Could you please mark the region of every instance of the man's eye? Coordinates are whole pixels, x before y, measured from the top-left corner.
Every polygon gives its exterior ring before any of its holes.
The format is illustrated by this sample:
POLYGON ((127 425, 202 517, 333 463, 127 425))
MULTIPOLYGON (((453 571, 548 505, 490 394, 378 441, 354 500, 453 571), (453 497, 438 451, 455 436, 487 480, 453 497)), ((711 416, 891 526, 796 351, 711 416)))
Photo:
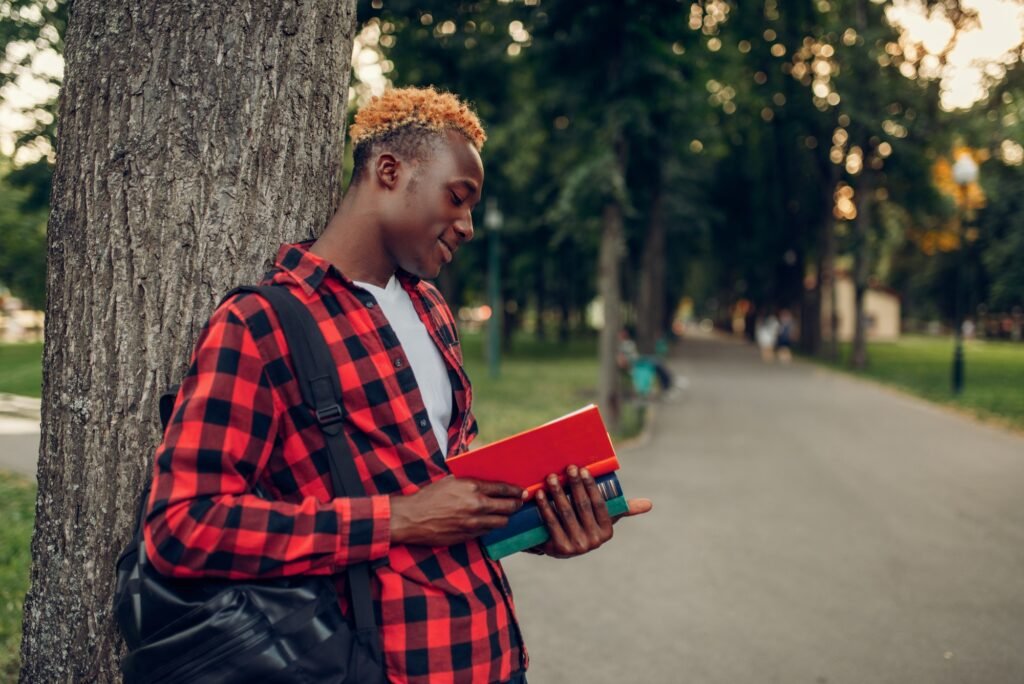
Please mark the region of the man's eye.
POLYGON ((454 191, 450 193, 452 201, 456 206, 460 206, 463 204, 464 200, 458 196, 454 191))

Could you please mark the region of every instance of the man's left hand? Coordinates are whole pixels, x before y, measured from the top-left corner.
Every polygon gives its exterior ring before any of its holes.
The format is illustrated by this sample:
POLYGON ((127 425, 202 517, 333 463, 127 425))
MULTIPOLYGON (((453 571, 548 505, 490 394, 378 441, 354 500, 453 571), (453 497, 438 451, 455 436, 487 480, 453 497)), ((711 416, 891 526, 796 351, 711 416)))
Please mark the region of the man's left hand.
POLYGON ((543 546, 536 548, 547 555, 559 558, 568 558, 584 554, 597 548, 613 537, 613 523, 621 517, 644 514, 652 509, 652 502, 647 499, 629 499, 627 512, 613 519, 610 515, 605 501, 594 479, 586 468, 579 469, 575 466, 569 466, 566 471, 567 487, 571 496, 571 501, 555 473, 547 477, 547 493, 542 489, 536 493, 537 505, 551 537, 543 546))

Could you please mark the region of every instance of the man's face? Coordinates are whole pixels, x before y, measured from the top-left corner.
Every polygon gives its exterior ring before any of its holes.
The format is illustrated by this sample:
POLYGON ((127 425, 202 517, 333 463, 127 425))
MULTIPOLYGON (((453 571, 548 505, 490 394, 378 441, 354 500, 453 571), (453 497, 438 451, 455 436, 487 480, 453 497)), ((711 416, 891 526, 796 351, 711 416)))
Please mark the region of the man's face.
POLYGON ((484 177, 483 165, 478 152, 465 137, 453 130, 443 134, 443 142, 432 147, 427 158, 411 166, 407 165, 394 194, 384 231, 384 245, 398 267, 421 278, 436 278, 443 266, 450 263, 461 244, 473 238, 472 210, 480 199, 484 177))

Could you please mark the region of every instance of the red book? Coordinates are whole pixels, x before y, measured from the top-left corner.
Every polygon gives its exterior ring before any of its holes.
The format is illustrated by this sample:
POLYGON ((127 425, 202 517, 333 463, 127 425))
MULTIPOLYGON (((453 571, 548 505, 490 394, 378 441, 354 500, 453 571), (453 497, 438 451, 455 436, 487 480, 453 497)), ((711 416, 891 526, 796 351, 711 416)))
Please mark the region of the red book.
POLYGON ((594 478, 619 469, 619 464, 606 428, 597 407, 590 405, 554 421, 456 456, 446 462, 455 476, 510 483, 527 489, 532 495, 543 486, 544 479, 551 473, 558 474, 564 484, 565 470, 569 465, 587 468, 594 478))

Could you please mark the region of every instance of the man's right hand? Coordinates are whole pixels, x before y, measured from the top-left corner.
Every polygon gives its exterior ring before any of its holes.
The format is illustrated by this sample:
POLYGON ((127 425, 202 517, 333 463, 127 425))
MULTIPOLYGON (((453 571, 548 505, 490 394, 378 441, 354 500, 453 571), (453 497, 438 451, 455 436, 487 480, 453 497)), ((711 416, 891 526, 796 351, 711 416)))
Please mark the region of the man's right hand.
POLYGON ((406 544, 444 546, 465 542, 506 524, 509 517, 523 506, 524 489, 504 483, 458 478, 447 476, 409 496, 391 496, 391 544, 406 544))

